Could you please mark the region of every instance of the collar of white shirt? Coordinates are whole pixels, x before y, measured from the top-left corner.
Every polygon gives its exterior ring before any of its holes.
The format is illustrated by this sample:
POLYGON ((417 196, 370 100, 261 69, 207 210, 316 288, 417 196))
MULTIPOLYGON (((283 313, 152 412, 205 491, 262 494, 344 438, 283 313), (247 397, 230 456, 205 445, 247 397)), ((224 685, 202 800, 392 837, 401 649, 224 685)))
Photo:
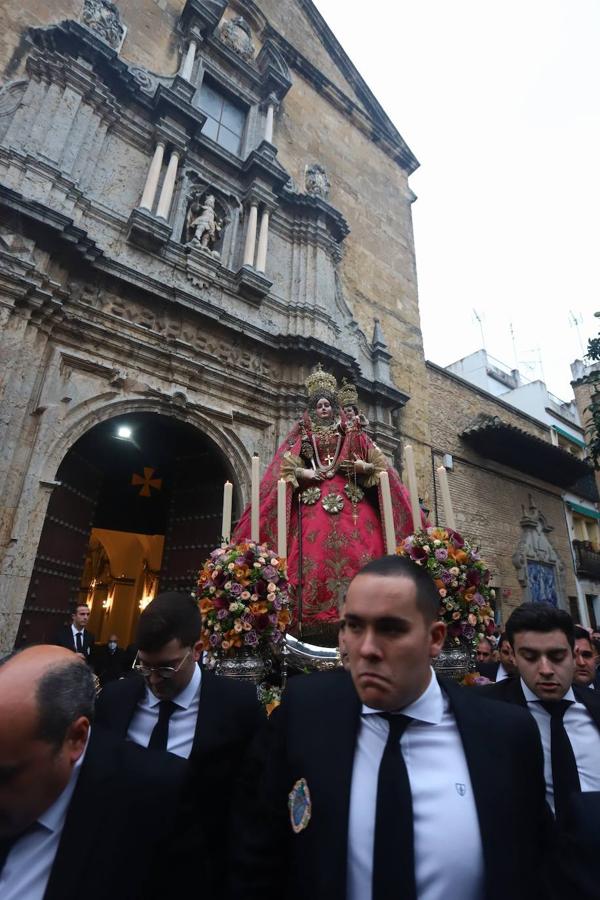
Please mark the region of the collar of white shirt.
POLYGON ((76 786, 81 769, 88 747, 91 734, 91 728, 90 728, 84 751, 74 765, 68 782, 66 786, 58 797, 50 807, 36 819, 39 824, 49 831, 54 832, 62 828, 71 799, 76 786))
MULTIPOLYGON (((400 713, 420 722, 436 725, 441 723, 444 713, 444 700, 442 691, 432 668, 429 684, 425 691, 413 702, 401 710, 393 711, 400 713)), ((362 705, 362 715, 379 714, 383 711, 362 705)))
MULTIPOLYGON (((200 689, 201 681, 201 671, 199 666, 195 665, 193 674, 187 686, 177 695, 170 699, 179 707, 183 709, 188 709, 194 700, 200 689)), ((155 707, 160 703, 160 699, 155 696, 146 684, 146 696, 147 706, 151 708, 155 707)))
POLYGON ((72 623, 71 627, 73 636, 75 637, 75 635, 79 633, 82 635, 82 639, 83 639, 84 629, 77 629, 72 623))
MULTIPOLYGON (((521 677, 520 681, 522 690, 526 700, 528 703, 535 702, 540 702, 541 698, 531 691, 521 677)), ((571 687, 563 697, 562 699, 573 702, 577 702, 572 687, 571 687)))

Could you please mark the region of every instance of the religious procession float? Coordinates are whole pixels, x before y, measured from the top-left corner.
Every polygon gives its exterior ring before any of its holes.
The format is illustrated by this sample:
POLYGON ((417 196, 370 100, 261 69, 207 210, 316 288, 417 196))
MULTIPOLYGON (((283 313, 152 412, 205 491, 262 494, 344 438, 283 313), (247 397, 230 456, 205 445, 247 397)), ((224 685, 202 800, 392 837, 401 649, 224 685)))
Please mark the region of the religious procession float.
POLYGON ((224 492, 221 546, 214 549, 199 573, 198 590, 207 662, 221 673, 250 679, 261 685, 268 704, 291 667, 302 670, 334 668, 342 664, 338 644, 340 609, 348 583, 366 563, 387 553, 405 555, 429 570, 440 592, 440 617, 448 626, 448 638, 435 667, 452 677, 463 678, 472 666, 478 641, 494 630, 494 593, 489 584, 491 575, 476 550, 456 530, 445 467, 437 469, 444 509, 445 527, 430 526, 420 505, 412 447, 404 447, 408 489, 368 433, 368 422, 359 410, 357 389, 344 379, 339 387, 334 376, 318 367, 306 380, 307 408, 276 451, 261 480, 259 456, 252 458, 251 502, 231 532, 233 484, 226 482, 224 492))

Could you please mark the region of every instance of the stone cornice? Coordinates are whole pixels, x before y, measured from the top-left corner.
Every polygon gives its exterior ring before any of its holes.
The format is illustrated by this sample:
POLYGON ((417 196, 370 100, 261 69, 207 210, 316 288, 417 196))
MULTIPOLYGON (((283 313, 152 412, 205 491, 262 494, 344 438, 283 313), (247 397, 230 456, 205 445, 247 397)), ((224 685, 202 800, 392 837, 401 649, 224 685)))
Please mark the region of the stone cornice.
MULTIPOLYGON (((291 67, 297 71, 314 86, 318 93, 322 95, 389 156, 410 175, 419 167, 418 161, 366 86, 363 87, 370 97, 368 104, 365 97, 365 105, 372 108, 372 112, 368 114, 315 66, 295 47, 269 25, 265 30, 263 36, 275 43, 291 67)), ((356 77, 362 81, 353 67, 356 77)))

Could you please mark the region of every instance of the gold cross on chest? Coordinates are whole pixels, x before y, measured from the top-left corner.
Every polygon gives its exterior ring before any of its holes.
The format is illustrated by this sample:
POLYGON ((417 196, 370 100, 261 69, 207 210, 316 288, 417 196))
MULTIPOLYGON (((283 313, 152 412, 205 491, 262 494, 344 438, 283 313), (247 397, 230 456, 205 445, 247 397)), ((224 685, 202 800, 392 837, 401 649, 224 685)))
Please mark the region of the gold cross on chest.
POLYGON ((331 452, 328 452, 328 455, 324 457, 324 461, 327 465, 329 467, 332 465, 335 459, 336 458, 331 455, 331 452))

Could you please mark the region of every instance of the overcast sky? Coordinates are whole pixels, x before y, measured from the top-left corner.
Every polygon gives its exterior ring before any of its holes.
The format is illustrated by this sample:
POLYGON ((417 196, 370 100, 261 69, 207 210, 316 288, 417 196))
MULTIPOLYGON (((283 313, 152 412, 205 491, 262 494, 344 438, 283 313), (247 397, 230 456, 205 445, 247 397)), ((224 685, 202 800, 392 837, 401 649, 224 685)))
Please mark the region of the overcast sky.
POLYGON ((488 353, 531 378, 544 377, 549 389, 565 400, 571 397, 569 364, 583 353, 589 337, 597 334, 600 323, 592 314, 600 308, 600 258, 598 235, 600 207, 600 0, 374 0, 316 0, 316 5, 422 165, 409 181, 418 198, 413 207, 421 316, 427 358, 443 366, 482 347, 482 332, 488 353))

